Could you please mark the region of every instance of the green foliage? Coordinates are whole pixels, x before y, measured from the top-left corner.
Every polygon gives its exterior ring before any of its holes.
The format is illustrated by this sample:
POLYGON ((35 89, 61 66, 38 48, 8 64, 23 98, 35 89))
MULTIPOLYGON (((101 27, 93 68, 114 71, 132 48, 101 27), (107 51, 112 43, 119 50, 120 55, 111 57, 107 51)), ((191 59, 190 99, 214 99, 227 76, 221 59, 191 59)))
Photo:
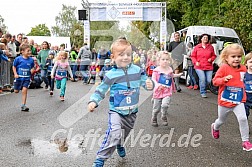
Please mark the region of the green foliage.
MULTIPOLYGON (((162 0, 163 2, 167 2, 167 19, 171 20, 175 27, 175 31, 189 26, 197 25, 220 26, 232 28, 236 31, 241 40, 245 50, 252 50, 252 32, 251 28, 252 26, 252 1, 250 0, 204 0, 198 1, 200 0, 162 0)), ((150 35, 149 29, 144 28, 138 23, 134 23, 142 32, 148 36, 150 35)), ((156 2, 156 0, 141 0, 141 2, 156 2)), ((143 25, 148 25, 148 23, 144 22, 143 25)))
POLYGON ((5 33, 7 32, 7 27, 4 23, 4 19, 0 14, 0 27, 4 34, 5 33))
POLYGON ((29 36, 51 36, 51 34, 49 28, 44 24, 40 24, 32 28, 30 33, 26 34, 29 36))
POLYGON ((63 4, 62 6, 62 10, 59 14, 59 15, 55 17, 56 24, 57 25, 52 27, 52 31, 53 35, 58 36, 66 36, 66 37, 70 36, 70 33, 74 31, 70 31, 72 30, 74 26, 78 22, 76 16, 75 17, 76 7, 68 6, 67 6, 63 4))

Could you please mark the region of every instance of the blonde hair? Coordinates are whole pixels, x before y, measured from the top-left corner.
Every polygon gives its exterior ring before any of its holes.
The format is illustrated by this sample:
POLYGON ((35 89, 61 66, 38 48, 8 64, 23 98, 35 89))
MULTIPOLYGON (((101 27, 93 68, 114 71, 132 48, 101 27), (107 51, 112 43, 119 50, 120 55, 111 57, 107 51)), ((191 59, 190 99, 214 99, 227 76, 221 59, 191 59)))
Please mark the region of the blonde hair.
POLYGON ((160 61, 162 55, 167 55, 168 58, 171 64, 173 62, 171 56, 169 52, 165 51, 159 51, 158 53, 158 57, 160 61))
POLYGON ((61 60, 61 57, 60 56, 62 55, 66 57, 65 61, 68 61, 68 53, 64 51, 59 51, 59 54, 58 52, 57 56, 54 57, 53 61, 54 63, 58 61, 59 60, 61 60))
POLYGON ((252 52, 248 53, 245 57, 245 61, 244 63, 246 66, 248 59, 249 61, 252 57, 252 52))
POLYGON ((236 50, 240 50, 241 55, 244 55, 244 51, 241 45, 237 44, 238 43, 234 43, 232 44, 231 44, 225 47, 222 51, 220 55, 220 63, 226 63, 227 65, 227 61, 226 60, 229 55, 230 50, 232 49, 236 50))
POLYGON ((60 56, 64 56, 67 60, 68 58, 68 53, 64 51, 59 51, 58 55, 60 56))
POLYGON ((125 45, 130 46, 131 44, 125 39, 120 39, 122 38, 118 39, 112 43, 111 48, 111 53, 113 53, 113 50, 116 46, 121 45, 125 45))

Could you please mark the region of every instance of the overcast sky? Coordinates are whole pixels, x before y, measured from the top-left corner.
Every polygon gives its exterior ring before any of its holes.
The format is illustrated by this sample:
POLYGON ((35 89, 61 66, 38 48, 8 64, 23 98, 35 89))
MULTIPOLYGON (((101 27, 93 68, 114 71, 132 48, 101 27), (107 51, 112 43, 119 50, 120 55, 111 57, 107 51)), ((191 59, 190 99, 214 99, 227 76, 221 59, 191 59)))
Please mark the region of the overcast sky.
MULTIPOLYGON (((1 0, 1 5, 0 14, 4 20, 4 24, 8 27, 8 32, 16 36, 19 33, 24 33, 26 34, 30 32, 31 28, 36 26, 40 24, 45 24, 50 30, 52 26, 55 26, 55 17, 58 16, 62 9, 62 4, 69 6, 75 6, 78 10, 82 9, 82 0, 1 0)), ((108 0, 93 0, 89 0, 90 3, 103 2, 108 2, 108 0)), ((110 2, 126 2, 124 0, 109 0, 110 2)), ((138 2, 138 0, 128 0, 127 2, 138 2)), ((76 12, 76 18, 77 16, 77 10, 76 12)))

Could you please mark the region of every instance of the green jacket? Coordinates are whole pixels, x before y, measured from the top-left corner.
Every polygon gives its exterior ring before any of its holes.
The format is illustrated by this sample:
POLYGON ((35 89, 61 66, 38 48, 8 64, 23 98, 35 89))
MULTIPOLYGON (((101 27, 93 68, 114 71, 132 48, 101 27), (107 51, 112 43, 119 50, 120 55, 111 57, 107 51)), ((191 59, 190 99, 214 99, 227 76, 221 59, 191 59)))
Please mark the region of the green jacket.
POLYGON ((49 53, 49 49, 45 50, 40 50, 40 52, 38 54, 37 59, 38 63, 42 70, 43 69, 47 69, 46 65, 45 67, 47 56, 48 58, 49 53))
POLYGON ((76 60, 78 56, 78 55, 75 51, 71 51, 70 56, 70 60, 72 61, 76 61, 76 60))

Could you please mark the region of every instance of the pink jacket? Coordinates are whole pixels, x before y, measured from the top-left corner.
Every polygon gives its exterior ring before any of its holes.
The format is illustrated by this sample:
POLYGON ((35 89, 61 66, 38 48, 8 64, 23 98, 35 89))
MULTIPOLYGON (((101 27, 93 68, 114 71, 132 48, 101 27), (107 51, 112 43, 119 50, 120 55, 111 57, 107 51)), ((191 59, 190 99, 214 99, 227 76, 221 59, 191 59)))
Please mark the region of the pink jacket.
POLYGON ((155 86, 153 92, 153 98, 156 99, 165 98, 163 97, 171 96, 173 91, 175 91, 175 88, 173 80, 173 71, 171 67, 169 67, 168 73, 162 73, 162 70, 161 72, 160 67, 158 67, 153 70, 152 79, 155 84, 155 86), (160 76, 163 75, 164 75, 170 83, 170 86, 165 85, 161 83, 160 82, 160 76))
POLYGON ((203 48, 201 43, 197 45, 196 45, 192 52, 191 57, 195 69, 206 70, 213 70, 213 61, 214 61, 216 57, 213 46, 210 44, 206 44, 206 48, 203 48), (198 62, 201 64, 198 66, 196 66, 196 62, 198 62), (208 59, 211 58, 211 60, 209 63, 208 59))

